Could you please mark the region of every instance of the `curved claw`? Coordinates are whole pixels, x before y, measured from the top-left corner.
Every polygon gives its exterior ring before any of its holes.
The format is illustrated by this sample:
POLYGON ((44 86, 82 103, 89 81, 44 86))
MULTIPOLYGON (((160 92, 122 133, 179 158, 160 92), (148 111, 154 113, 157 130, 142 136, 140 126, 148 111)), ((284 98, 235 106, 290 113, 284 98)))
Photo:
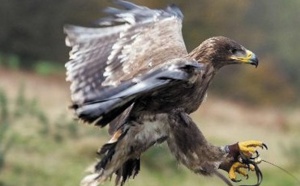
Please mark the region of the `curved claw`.
POLYGON ((252 160, 256 160, 255 159, 259 158, 260 155, 258 151, 256 149, 255 154, 256 155, 251 155, 253 156, 249 158, 252 160))
POLYGON ((249 177, 249 176, 247 172, 248 169, 249 172, 250 168, 251 167, 247 167, 247 170, 246 168, 242 167, 240 169, 239 167, 236 171, 237 173, 243 175, 247 180, 249 177))
POLYGON ((229 156, 233 157, 233 162, 230 167, 228 172, 230 180, 234 182, 240 182, 241 180, 242 179, 237 179, 237 174, 239 174, 243 176, 247 179, 249 178, 248 172, 252 171, 256 171, 255 172, 257 178, 257 182, 254 186, 259 186, 262 181, 263 177, 262 173, 257 165, 261 162, 262 162, 259 152, 257 148, 259 147, 262 149, 268 149, 267 145, 264 143, 260 141, 254 140, 248 140, 250 141, 239 142, 235 144, 228 146, 229 152, 229 156))
POLYGON ((267 145, 260 141, 254 140, 250 140, 248 141, 240 142, 238 143, 239 149, 243 155, 244 154, 247 157, 252 157, 254 153, 258 154, 257 150, 255 149, 258 147, 262 148, 263 149, 268 149, 267 146, 267 145))
POLYGON ((262 145, 262 149, 266 148, 264 149, 268 150, 268 148, 266 144, 264 142, 262 145))
MULTIPOLYGON (((262 159, 261 160, 260 155, 257 150, 255 155, 256 156, 254 156, 250 158, 248 158, 257 164, 261 163, 262 159)), ((243 162, 243 160, 241 157, 242 161, 240 162, 243 162)))
POLYGON ((236 173, 243 175, 247 180, 249 177, 248 172, 247 174, 246 170, 250 171, 254 171, 255 169, 256 168, 252 165, 249 165, 238 162, 235 162, 231 167, 229 171, 229 178, 234 182, 240 182, 241 180, 242 179, 237 179, 237 177, 236 173))

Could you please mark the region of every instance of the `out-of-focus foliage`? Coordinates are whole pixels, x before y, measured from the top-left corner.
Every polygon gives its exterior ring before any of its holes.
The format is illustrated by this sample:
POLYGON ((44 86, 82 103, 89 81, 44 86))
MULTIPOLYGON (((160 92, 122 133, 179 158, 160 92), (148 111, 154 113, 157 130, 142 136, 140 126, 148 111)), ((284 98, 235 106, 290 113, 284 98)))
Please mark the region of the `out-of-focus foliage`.
MULTIPOLYGON (((51 79, 27 73, 21 74, 21 79, 28 79, 27 83, 20 86, 10 86, 14 75, 7 75, 5 80, 10 82, 6 85, 0 82, 0 186, 24 185, 37 186, 51 186, 55 185, 64 186, 71 186, 78 185, 84 174, 84 170, 98 158, 96 150, 109 139, 106 129, 98 129, 93 126, 80 124, 71 119, 71 114, 65 110, 66 103, 61 100, 66 100, 67 95, 61 96, 64 85, 58 81, 54 84, 50 84, 51 89, 44 85, 46 81, 37 81, 36 78, 47 79, 51 83, 51 79), (51 96, 43 92, 51 92, 51 96), (11 96, 11 92, 16 93, 11 96), (31 97, 36 94, 36 98, 31 97), (57 100, 58 96, 62 98, 57 100)), ((286 112, 283 116, 283 120, 292 122, 286 122, 284 128, 278 127, 278 122, 272 123, 251 122, 250 117, 236 117, 237 115, 246 116, 250 113, 252 119, 261 121, 261 115, 266 116, 264 108, 255 109, 241 108, 234 103, 228 102, 225 107, 216 105, 207 110, 198 118, 194 117, 196 123, 200 123, 199 127, 205 132, 206 136, 213 144, 222 145, 235 142, 237 140, 259 136, 268 143, 269 151, 262 151, 261 156, 266 160, 279 165, 299 178, 300 173, 299 160, 300 147, 297 140, 300 133, 298 124, 299 115, 286 112), (233 128, 232 133, 223 132, 233 128), (231 111, 224 114, 224 108, 231 111), (247 131, 246 134, 239 131, 247 131)), ((190 171, 182 165, 178 165, 165 144, 150 149, 141 156, 141 170, 139 174, 134 180, 130 179, 126 185, 135 186, 155 186, 162 185, 169 186, 178 185, 182 186, 197 185, 205 186, 224 185, 222 181, 215 177, 204 177, 190 171)), ((276 167, 263 163, 259 165, 264 176, 262 185, 276 185, 293 186, 300 185, 294 179, 276 167)), ((249 181, 243 178, 242 184, 249 185, 255 183, 255 174, 251 172, 249 181)), ((113 186, 115 181, 107 181, 105 185, 113 186)), ((278 112, 270 113, 276 116, 278 112)))
MULTIPOLYGON (((206 0, 133 0, 133 2, 153 8, 162 8, 172 3, 177 4, 185 14, 183 32, 187 47, 190 51, 206 38, 217 35, 222 35, 232 38, 258 54, 261 63, 259 70, 231 67, 225 70, 213 86, 212 90, 217 93, 240 98, 251 102, 280 103, 286 104, 295 101, 296 95, 300 93, 300 65, 298 61, 300 48, 298 40, 300 25, 299 13, 300 7, 300 1, 266 0, 262 1, 256 0, 249 1, 231 0, 220 0, 216 1, 206 0), (234 86, 243 86, 245 92, 241 91, 234 86), (229 79, 236 79, 233 84, 229 79)), ((93 25, 97 19, 103 16, 102 9, 112 4, 110 0, 29 0, 25 1, 13 0, 0 0, 0 23, 1 27, 0 38, 0 48, 2 59, 8 59, 9 65, 15 68, 28 68, 36 70, 43 74, 48 73, 46 64, 35 66, 38 61, 55 61, 62 65, 67 59, 69 50, 64 44, 63 25, 69 23, 84 25, 93 25), (19 57, 10 58, 15 55, 19 57)))
POLYGON ((0 38, 0 50, 6 54, 13 53, 19 55, 22 61, 22 67, 27 68, 32 67, 32 62, 39 59, 64 62, 67 58, 68 48, 65 47, 64 42, 63 25, 71 22, 88 24, 98 18, 101 7, 104 4, 102 0, 90 0, 86 1, 80 0, 29 0, 25 1, 13 0, 8 1, 4 0, 0 0, 0 23, 1 27, 0 38))

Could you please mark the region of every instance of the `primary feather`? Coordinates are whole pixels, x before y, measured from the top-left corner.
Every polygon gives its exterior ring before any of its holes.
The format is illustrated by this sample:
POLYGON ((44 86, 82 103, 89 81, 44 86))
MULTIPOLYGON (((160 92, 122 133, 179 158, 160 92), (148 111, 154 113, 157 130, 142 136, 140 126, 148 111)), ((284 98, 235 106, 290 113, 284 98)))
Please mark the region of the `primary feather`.
MULTIPOLYGON (((110 98, 111 94, 115 94, 122 89, 126 89, 133 84, 137 84, 139 76, 148 72, 159 65, 169 62, 169 60, 184 56, 187 54, 182 37, 181 28, 182 15, 179 9, 173 5, 164 10, 152 10, 146 7, 138 6, 125 1, 115 1, 126 10, 111 8, 105 9, 111 16, 100 20, 99 25, 110 25, 110 27, 98 28, 86 28, 75 26, 66 26, 64 30, 67 35, 66 42, 68 46, 72 47, 70 54, 70 61, 66 63, 67 75, 67 81, 71 81, 71 91, 73 106, 78 116, 83 120, 89 122, 94 122, 100 116, 104 109, 119 101, 111 101, 102 109, 99 103, 110 98), (123 23, 120 25, 114 25, 117 23, 123 23), (96 99, 98 103, 92 103, 96 99)), ((135 87, 139 87, 146 83, 139 82, 135 87)), ((106 125, 106 121, 101 125, 106 125)), ((129 98, 131 101, 134 97, 129 98)))

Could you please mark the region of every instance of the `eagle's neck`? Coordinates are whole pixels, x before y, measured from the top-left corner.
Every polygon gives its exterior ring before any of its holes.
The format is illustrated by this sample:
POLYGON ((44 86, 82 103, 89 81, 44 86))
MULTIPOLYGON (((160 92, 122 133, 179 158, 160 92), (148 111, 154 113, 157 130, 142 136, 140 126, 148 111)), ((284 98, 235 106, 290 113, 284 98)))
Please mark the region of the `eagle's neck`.
POLYGON ((215 51, 213 47, 213 45, 205 44, 207 43, 202 43, 188 54, 188 58, 189 57, 199 62, 200 63, 210 64, 214 60, 213 58, 215 51))
POLYGON ((206 92, 216 72, 216 71, 212 64, 211 63, 207 63, 205 67, 205 72, 201 75, 203 76, 199 76, 192 89, 191 94, 189 97, 191 99, 189 99, 192 104, 186 109, 189 109, 185 112, 190 113, 191 113, 197 110, 198 108, 205 99, 206 97, 206 92))
POLYGON ((188 54, 188 58, 190 58, 197 61, 202 64, 212 65, 215 70, 216 71, 221 68, 225 64, 222 62, 220 62, 219 56, 220 56, 219 52, 216 49, 215 43, 213 42, 211 42, 205 41, 188 54))

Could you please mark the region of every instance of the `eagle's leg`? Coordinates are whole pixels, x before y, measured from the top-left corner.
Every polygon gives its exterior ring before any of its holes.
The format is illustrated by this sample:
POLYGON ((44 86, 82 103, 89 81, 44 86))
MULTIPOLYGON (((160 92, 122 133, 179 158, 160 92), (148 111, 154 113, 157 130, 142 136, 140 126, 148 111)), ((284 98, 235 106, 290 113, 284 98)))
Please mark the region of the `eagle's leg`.
POLYGON ((152 146, 157 143, 161 143, 166 140, 167 136, 166 131, 162 128, 165 126, 161 124, 151 123, 146 124, 134 121, 130 121, 130 122, 123 125, 116 131, 112 137, 98 152, 102 157, 102 158, 96 165, 92 171, 92 174, 88 175, 82 180, 81 185, 84 186, 92 186, 97 185, 102 183, 112 176, 112 174, 116 173, 116 185, 123 185, 128 178, 136 176, 138 174, 140 167, 140 155, 145 151, 152 146))
POLYGON ((239 142, 234 144, 221 147, 215 146, 209 143, 190 117, 186 113, 180 112, 171 116, 173 116, 170 120, 170 132, 169 137, 167 140, 169 148, 175 156, 178 161, 196 173, 200 173, 204 175, 214 175, 219 168, 228 172, 229 176, 232 181, 237 181, 236 176, 236 172, 247 177, 247 172, 243 168, 256 171, 258 176, 257 177, 261 176, 261 173, 256 164, 259 163, 259 155, 257 151, 257 147, 266 148, 268 147, 260 141, 250 140, 252 141, 239 142))
POLYGON ((219 167, 221 163, 225 160, 228 154, 225 147, 221 147, 215 146, 209 143, 193 121, 192 120, 187 113, 182 112, 178 111, 174 111, 175 113, 170 116, 170 130, 169 137, 167 140, 168 145, 172 153, 176 156, 177 161, 181 163, 194 172, 199 173, 205 175, 213 175, 219 167))

